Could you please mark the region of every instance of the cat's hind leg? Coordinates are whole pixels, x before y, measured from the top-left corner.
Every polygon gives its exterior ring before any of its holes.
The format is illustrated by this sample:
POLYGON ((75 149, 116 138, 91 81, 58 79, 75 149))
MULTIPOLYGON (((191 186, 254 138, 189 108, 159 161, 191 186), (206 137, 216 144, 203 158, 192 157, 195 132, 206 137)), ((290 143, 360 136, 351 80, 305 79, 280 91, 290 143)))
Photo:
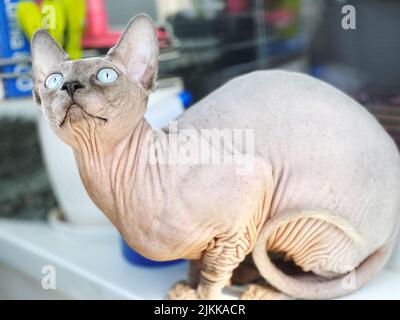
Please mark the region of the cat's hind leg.
POLYGON ((373 252, 374 249, 368 249, 364 240, 348 222, 338 216, 322 210, 297 210, 282 214, 267 221, 260 233, 253 251, 253 258, 260 272, 268 283, 286 294, 296 298, 311 299, 327 299, 344 295, 355 290, 361 286, 383 267, 391 251, 391 243, 387 244, 373 252), (297 275, 289 275, 285 273, 272 262, 268 252, 275 251, 281 252, 290 260, 303 269, 304 273, 297 275), (353 281, 346 281, 349 276, 354 277, 353 281))

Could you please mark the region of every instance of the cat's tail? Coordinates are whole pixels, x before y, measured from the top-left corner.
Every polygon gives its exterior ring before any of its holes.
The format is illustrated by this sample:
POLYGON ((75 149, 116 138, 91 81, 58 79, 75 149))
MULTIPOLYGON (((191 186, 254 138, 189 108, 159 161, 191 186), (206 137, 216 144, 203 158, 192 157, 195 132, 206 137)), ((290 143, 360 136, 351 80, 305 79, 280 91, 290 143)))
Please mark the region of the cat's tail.
MULTIPOLYGON (((268 283, 280 291, 292 297, 302 299, 327 299, 339 297, 348 294, 361 287, 382 269, 389 258, 396 241, 396 231, 387 243, 379 248, 371 254, 351 272, 332 279, 323 279, 319 276, 307 274, 297 275, 289 275, 280 270, 271 260, 267 252, 267 241, 278 228, 298 218, 298 213, 295 213, 274 218, 266 222, 260 233, 253 251, 253 259, 260 273, 268 283)), ((327 215, 319 215, 317 217, 330 223, 338 218, 327 215)), ((352 232, 346 225, 339 222, 334 224, 348 234, 352 232)), ((315 212, 310 212, 309 216, 306 212, 302 212, 302 216, 315 217, 315 212)))

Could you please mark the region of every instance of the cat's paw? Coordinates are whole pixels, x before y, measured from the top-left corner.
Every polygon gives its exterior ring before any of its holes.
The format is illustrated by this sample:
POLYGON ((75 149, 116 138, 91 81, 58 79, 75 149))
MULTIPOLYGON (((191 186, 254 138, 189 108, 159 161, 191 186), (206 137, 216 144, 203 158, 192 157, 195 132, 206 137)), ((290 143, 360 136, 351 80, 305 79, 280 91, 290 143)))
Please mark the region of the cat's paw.
POLYGON ((286 300, 291 299, 290 297, 276 290, 269 286, 264 285, 252 284, 248 286, 247 286, 245 290, 242 294, 240 298, 242 300, 286 300))
POLYGON ((196 292, 196 291, 192 286, 191 287, 187 281, 179 281, 169 290, 168 295, 168 299, 171 300, 196 300, 201 299, 196 292))

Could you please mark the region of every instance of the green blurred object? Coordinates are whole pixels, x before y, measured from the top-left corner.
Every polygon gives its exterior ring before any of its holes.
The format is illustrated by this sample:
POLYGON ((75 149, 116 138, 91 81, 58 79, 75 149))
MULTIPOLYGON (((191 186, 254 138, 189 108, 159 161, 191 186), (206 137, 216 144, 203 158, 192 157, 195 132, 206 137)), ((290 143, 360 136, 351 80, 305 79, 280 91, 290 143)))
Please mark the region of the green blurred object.
POLYGON ((71 59, 78 59, 82 57, 82 39, 84 30, 86 13, 86 7, 85 0, 44 0, 39 7, 34 1, 22 1, 17 4, 17 20, 20 27, 28 39, 31 40, 35 31, 41 28, 46 29, 52 36, 65 50, 71 59))
POLYGON ((82 54, 82 46, 81 44, 83 35, 86 12, 85 0, 62 0, 65 12, 66 20, 66 40, 65 49, 71 59, 77 59, 81 58, 82 54))
POLYGON ((30 40, 37 29, 41 28, 41 23, 42 17, 41 13, 37 4, 31 1, 23 1, 18 3, 16 10, 16 18, 19 25, 26 37, 30 40))

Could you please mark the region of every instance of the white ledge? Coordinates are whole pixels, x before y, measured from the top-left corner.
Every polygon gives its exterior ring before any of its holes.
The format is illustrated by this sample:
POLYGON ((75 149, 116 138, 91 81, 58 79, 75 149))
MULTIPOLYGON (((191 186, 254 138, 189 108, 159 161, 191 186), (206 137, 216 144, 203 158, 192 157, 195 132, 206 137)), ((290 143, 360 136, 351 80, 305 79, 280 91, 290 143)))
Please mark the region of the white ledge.
MULTIPOLYGON (((164 299, 168 290, 173 283, 185 278, 187 263, 157 268, 148 268, 135 266, 125 261, 121 254, 119 234, 111 227, 107 227, 89 232, 61 230, 46 223, 0 219, 0 298, 17 299, 53 299, 57 298, 70 299, 164 299), (56 290, 43 290, 41 284, 43 275, 41 271, 44 265, 51 265, 55 267, 56 273, 56 290)), ((364 287, 358 291, 344 298, 346 299, 400 299, 400 273, 391 270, 385 269, 364 287)), ((229 299, 234 297, 225 296, 229 299)))

